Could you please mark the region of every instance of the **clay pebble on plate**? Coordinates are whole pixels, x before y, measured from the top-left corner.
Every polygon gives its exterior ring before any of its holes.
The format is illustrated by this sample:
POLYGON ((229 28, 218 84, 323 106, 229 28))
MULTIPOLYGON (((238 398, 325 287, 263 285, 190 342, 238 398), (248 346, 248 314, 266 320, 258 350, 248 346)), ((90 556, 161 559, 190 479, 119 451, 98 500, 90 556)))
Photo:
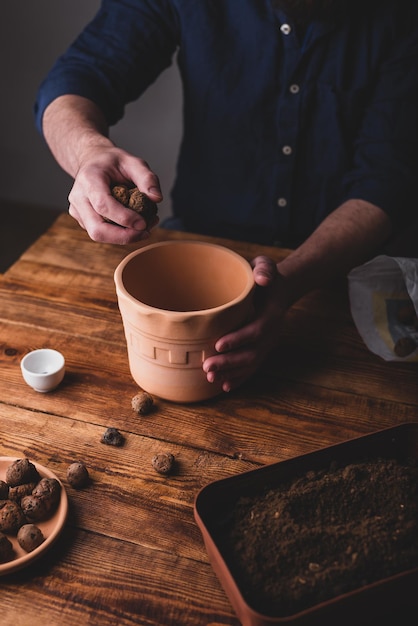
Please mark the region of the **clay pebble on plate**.
POLYGON ((44 520, 50 517, 57 507, 61 493, 61 486, 58 480, 53 478, 42 478, 34 487, 30 494, 23 496, 20 501, 20 506, 27 520, 31 522, 44 520))
POLYGON ((14 461, 6 470, 6 483, 11 487, 13 487, 27 483, 38 482, 41 478, 34 464, 30 462, 27 458, 22 458, 14 461))
POLYGON ((61 494, 61 485, 57 479, 45 477, 40 480, 37 484, 32 491, 32 496, 44 501, 48 514, 54 511, 59 502, 61 494))
POLYGON ((26 483, 13 487, 9 487, 8 498, 10 500, 20 503, 22 498, 25 496, 32 494, 33 489, 36 487, 37 482, 29 482, 31 483, 26 483))
MULTIPOLYGON (((0 502, 0 530, 7 533, 16 533, 20 527, 28 521, 36 521, 46 519, 54 512, 60 499, 61 486, 58 480, 51 478, 42 478, 34 465, 26 458, 16 460, 8 466, 6 471, 7 499, 0 502)), ((4 484, 2 488, 5 493, 4 484)))
POLYGON ((34 465, 27 458, 14 460, 6 470, 6 481, 0 481, 0 511, 0 563, 5 563, 17 558, 12 543, 6 535, 15 535, 18 543, 23 550, 31 552, 46 540, 42 532, 33 522, 49 519, 57 508, 61 497, 61 484, 56 478, 42 477, 34 465))
POLYGON ((26 521, 24 513, 18 503, 10 500, 0 502, 0 532, 15 534, 18 530, 26 521))
POLYGON ((50 514, 47 501, 37 497, 31 494, 22 498, 20 505, 26 520, 32 522, 44 520, 48 518, 50 514))
POLYGON ((156 224, 157 220, 158 208, 156 204, 148 198, 148 196, 142 192, 136 187, 130 188, 125 185, 114 185, 111 190, 113 197, 126 207, 136 212, 142 216, 146 222, 149 229, 156 224))
POLYGON ((37 548, 38 546, 42 544, 45 538, 40 528, 33 524, 25 524, 21 526, 17 534, 17 540, 21 548, 27 552, 31 552, 37 548))

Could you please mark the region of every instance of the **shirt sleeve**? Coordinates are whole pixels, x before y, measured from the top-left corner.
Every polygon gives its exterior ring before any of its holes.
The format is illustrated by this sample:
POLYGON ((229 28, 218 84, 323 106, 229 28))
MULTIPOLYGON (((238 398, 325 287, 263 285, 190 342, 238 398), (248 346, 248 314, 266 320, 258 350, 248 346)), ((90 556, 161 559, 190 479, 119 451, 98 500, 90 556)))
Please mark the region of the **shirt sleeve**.
POLYGON ((34 107, 35 119, 38 130, 42 133, 42 117, 47 106, 60 95, 70 94, 83 96, 92 100, 98 105, 105 115, 109 125, 115 124, 123 115, 125 105, 139 97, 145 90, 171 62, 178 45, 176 14, 169 0, 103 0, 99 11, 62 56, 57 60, 40 86, 34 107))
POLYGON ((370 90, 371 94, 361 127, 354 144, 353 168, 345 176, 346 199, 361 198, 381 207, 390 217, 395 230, 403 226, 417 215, 415 205, 418 171, 418 29, 417 20, 414 16, 401 34, 396 45, 389 50, 370 90))

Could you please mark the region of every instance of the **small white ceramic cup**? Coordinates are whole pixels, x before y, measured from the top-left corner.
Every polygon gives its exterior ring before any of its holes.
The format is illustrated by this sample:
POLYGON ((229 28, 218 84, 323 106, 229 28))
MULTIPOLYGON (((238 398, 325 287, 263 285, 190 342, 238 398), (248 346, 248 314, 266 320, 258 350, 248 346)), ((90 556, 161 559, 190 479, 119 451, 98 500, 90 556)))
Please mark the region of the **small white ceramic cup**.
POLYGON ((26 354, 21 361, 21 369, 24 381, 36 391, 43 393, 51 391, 59 385, 63 379, 65 372, 65 360, 63 355, 58 351, 51 349, 39 349, 26 354))

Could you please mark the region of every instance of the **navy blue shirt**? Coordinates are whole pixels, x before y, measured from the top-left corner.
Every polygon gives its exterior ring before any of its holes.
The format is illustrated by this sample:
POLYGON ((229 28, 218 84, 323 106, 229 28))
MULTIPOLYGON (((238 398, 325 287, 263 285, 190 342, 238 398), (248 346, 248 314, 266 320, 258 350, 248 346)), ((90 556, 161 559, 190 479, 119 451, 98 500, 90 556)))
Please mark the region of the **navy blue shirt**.
POLYGON ((184 89, 184 130, 172 200, 174 215, 181 217, 187 230, 262 243, 296 246, 333 210, 348 199, 361 198, 378 206, 388 213, 396 229, 418 214, 416 193, 418 141, 418 16, 417 0, 340 0, 338 10, 324 19, 315 19, 301 33, 289 17, 267 0, 104 0, 97 15, 54 66, 39 89, 35 110, 40 130, 45 107, 58 96, 68 93, 89 97, 102 108, 111 126, 123 116, 125 104, 138 98, 174 58, 179 65, 184 89))

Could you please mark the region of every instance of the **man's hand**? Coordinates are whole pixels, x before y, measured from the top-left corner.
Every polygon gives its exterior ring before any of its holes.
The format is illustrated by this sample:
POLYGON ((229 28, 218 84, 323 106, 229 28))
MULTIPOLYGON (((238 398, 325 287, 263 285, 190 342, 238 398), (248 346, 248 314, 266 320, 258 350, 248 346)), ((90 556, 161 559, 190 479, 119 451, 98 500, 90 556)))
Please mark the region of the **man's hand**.
POLYGON ((141 216, 125 207, 112 196, 111 187, 116 184, 122 184, 135 185, 153 201, 158 203, 162 198, 158 178, 149 168, 146 162, 129 154, 115 146, 111 145, 97 150, 90 149, 84 158, 75 179, 73 187, 69 195, 69 213, 88 233, 92 240, 107 243, 126 244, 147 238, 150 230, 157 222, 148 225, 141 216))
POLYGON ((111 187, 116 184, 125 184, 136 187, 154 202, 161 202, 162 196, 158 178, 145 161, 130 154, 115 146, 108 136, 108 127, 102 111, 91 101, 83 97, 74 95, 65 95, 59 97, 50 104, 45 111, 43 119, 43 129, 46 140, 54 156, 63 169, 75 180, 69 196, 69 213, 87 232, 93 241, 121 244, 127 244, 149 237, 148 229, 156 224, 147 224, 138 214, 123 207, 111 194, 111 187))
POLYGON ((345 275, 349 270, 371 258, 389 237, 391 230, 390 220, 381 208, 365 201, 354 199, 346 202, 333 211, 318 227, 308 239, 276 265, 272 260, 265 257, 257 257, 252 263, 256 286, 256 313, 254 319, 244 327, 219 339, 215 346, 218 354, 205 360, 203 367, 209 382, 221 382, 224 391, 229 391, 239 386, 254 374, 266 358, 278 346, 280 325, 286 310, 306 294, 338 276, 345 275))
POLYGON ((222 382, 222 389, 227 392, 239 386, 254 374, 269 354, 276 346, 278 341, 280 320, 289 305, 287 294, 286 280, 280 275, 274 261, 264 256, 258 256, 252 262, 254 279, 256 284, 255 299, 255 315, 252 321, 238 330, 224 336, 216 342, 215 347, 219 354, 207 358, 203 364, 203 368, 209 382, 222 382))

